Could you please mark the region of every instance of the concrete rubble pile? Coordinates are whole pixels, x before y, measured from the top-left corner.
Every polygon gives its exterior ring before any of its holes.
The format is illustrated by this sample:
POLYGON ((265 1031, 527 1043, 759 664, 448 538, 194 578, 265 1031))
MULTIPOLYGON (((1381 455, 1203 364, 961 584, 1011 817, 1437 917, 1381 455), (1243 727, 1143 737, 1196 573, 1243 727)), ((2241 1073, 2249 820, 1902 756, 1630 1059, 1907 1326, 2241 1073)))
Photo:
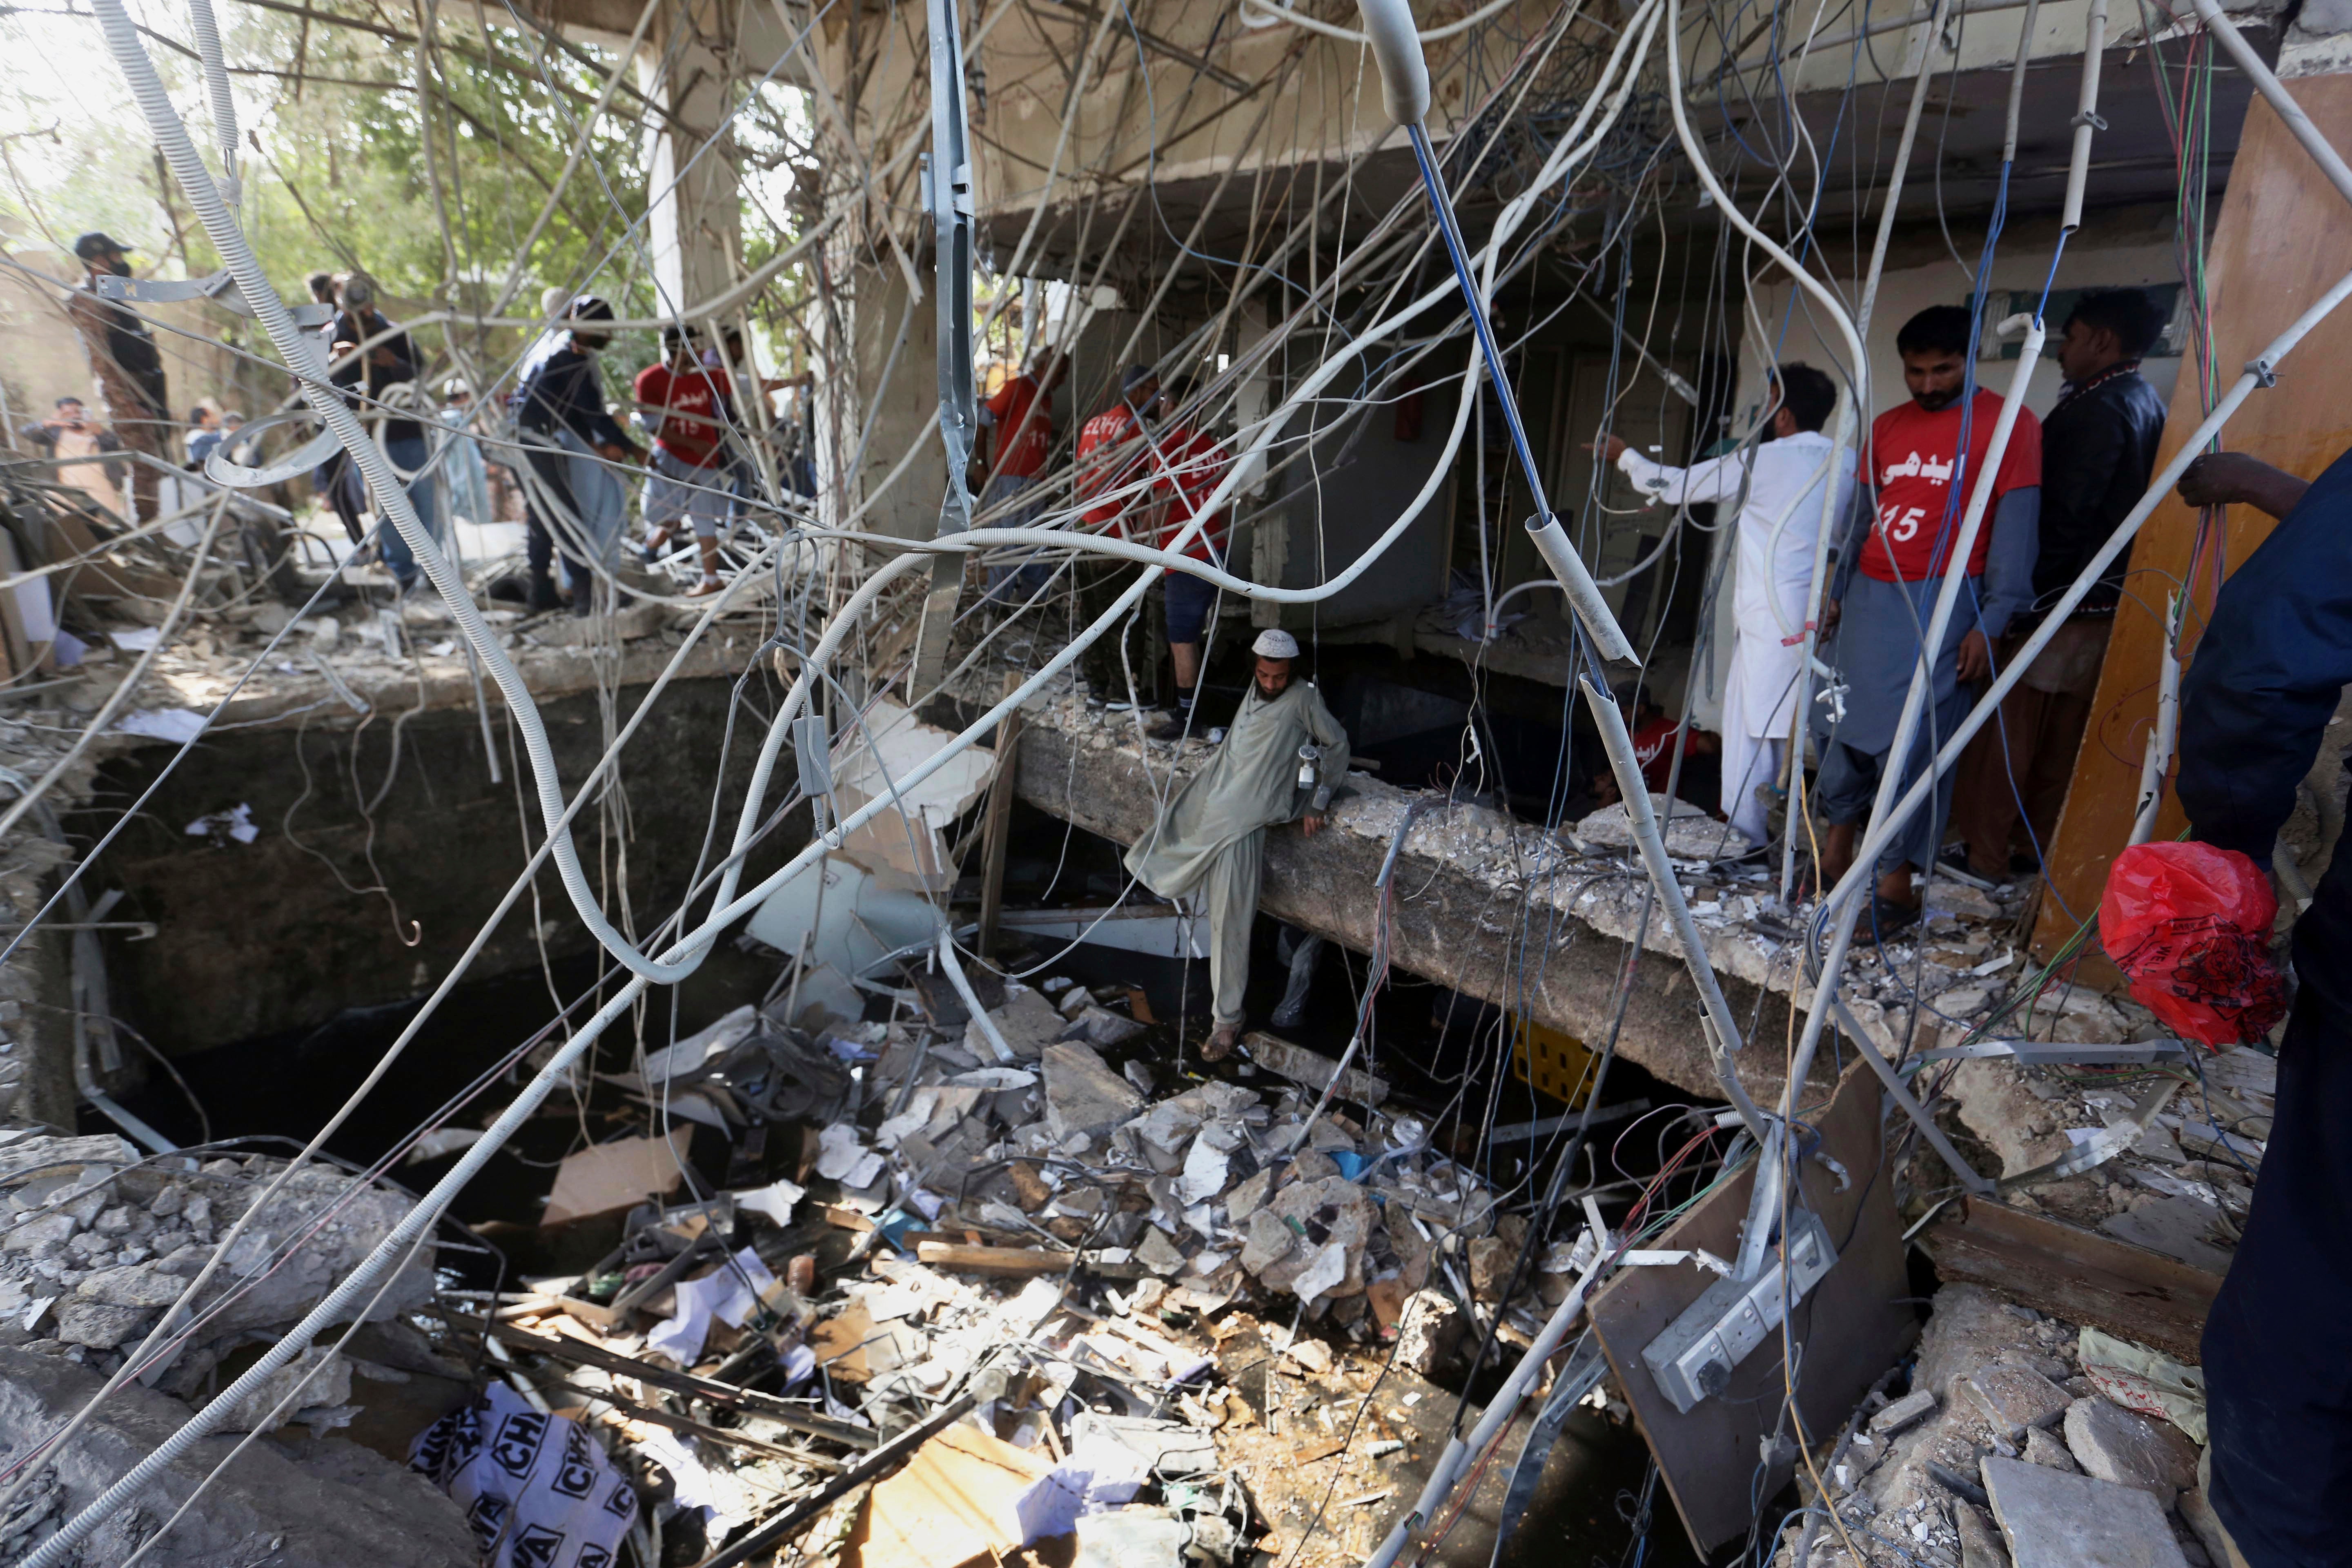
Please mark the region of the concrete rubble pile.
POLYGON ((1516 1352, 1568 1289, 1569 1248, 1540 1258, 1514 1301, 1500 1300, 1526 1231, 1412 1116, 1382 1111, 1387 1085, 1352 1071, 1316 1114, 1337 1063, 1269 1036, 1252 1036, 1229 1079, 1179 1077, 1142 1003, 1054 978, 1036 988, 979 975, 986 1019, 969 1016, 935 976, 912 972, 913 1021, 851 1023, 812 1004, 793 1026, 748 1005, 604 1081, 636 1100, 646 1135, 613 1140, 567 1159, 547 1204, 548 1234, 614 1242, 577 1274, 530 1277, 466 1326, 487 1334, 491 1362, 514 1388, 600 1433, 639 1482, 650 1526, 725 1561, 761 1561, 786 1543, 865 1563, 961 1563, 1074 1536, 1080 1561, 1211 1567, 1313 1538, 1312 1563, 1358 1556, 1444 1445, 1455 1401, 1438 1384, 1488 1326, 1516 1352), (698 1195, 681 1177, 687 1150, 723 1133, 730 1185, 698 1195))
POLYGON ((2204 1568, 2229 1561, 2204 1489, 2205 1404, 2200 1373, 2158 1352, 2042 1314, 1975 1284, 1941 1287, 1903 1393, 1874 1394, 1817 1458, 1838 1519, 1788 1525, 1776 1563, 1789 1568, 1803 1557, 1817 1568, 1852 1567, 1854 1550, 1877 1568, 1924 1563, 1948 1568, 2030 1568, 2087 1561, 2157 1568, 2204 1568))

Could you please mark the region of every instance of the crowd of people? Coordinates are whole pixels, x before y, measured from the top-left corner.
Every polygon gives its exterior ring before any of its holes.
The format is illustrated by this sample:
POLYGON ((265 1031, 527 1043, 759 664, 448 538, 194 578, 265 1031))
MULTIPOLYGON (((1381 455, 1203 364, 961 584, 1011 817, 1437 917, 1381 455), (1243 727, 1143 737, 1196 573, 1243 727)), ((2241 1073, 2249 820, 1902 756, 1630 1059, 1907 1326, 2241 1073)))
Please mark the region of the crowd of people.
MULTIPOLYGON (((315 332, 331 365, 330 378, 361 416, 427 532, 446 545, 453 517, 481 526, 509 517, 518 490, 528 537, 520 595, 533 610, 589 615, 598 603, 596 584, 614 580, 631 494, 639 496, 646 533, 635 552, 647 567, 659 563, 683 528, 693 535, 697 574, 684 594, 702 597, 723 587, 721 540, 761 490, 753 442, 761 442, 778 487, 792 496, 814 497, 816 480, 805 414, 774 419, 770 395, 811 381, 761 376, 740 331, 726 330, 715 343, 696 325, 666 329, 660 360, 635 374, 622 402, 608 402, 599 360, 616 339, 608 301, 551 289, 541 302, 549 325, 524 354, 511 393, 485 404, 463 374, 427 381, 432 367, 410 333, 383 311, 374 279, 357 269, 309 274, 307 291, 328 319, 315 332), (615 476, 621 464, 645 468, 641 484, 615 476)), ((161 516, 172 469, 202 476, 215 458, 250 468, 260 461, 244 413, 206 396, 175 417, 154 333, 135 310, 101 293, 101 279, 132 276, 129 245, 96 231, 74 243, 84 274, 66 304, 90 367, 96 399, 61 395, 47 417, 16 429, 18 443, 55 461, 58 484, 79 492, 102 517, 137 523, 161 516)), ((352 565, 381 564, 403 594, 415 589, 422 574, 405 537, 387 521, 359 463, 339 449, 310 474, 312 493, 349 538, 352 565)))
MULTIPOLYGON (((1976 321, 1965 307, 1934 306, 1911 317, 1895 336, 1906 400, 1874 419, 1858 458, 1823 435, 1838 395, 1827 374, 1800 363, 1774 367, 1759 443, 1685 468, 1664 467, 1606 434, 1593 447, 1658 502, 1734 504, 1734 636, 1718 737, 1721 814, 1750 841, 1769 839, 1769 807, 1804 778, 1791 751, 1819 533, 1832 531, 1818 647, 1827 675, 1804 721, 1816 761, 1808 792, 1820 838, 1810 846, 1824 883, 1844 875, 1887 770, 1907 790, 1993 675, 2019 650, 2094 552, 2147 488, 2165 408, 2139 365, 2166 326, 2162 309, 2137 289, 2086 293, 2071 310, 2056 350, 2064 387, 2046 420, 2021 409, 1990 483, 1955 613, 1928 660, 1927 702, 1904 757, 1892 757, 1901 714, 1971 494, 1987 463, 2002 399, 1972 381, 1976 321)), ((1874 899, 1862 921, 1882 936, 1917 918, 1916 876, 1940 859, 1995 881, 2037 869, 2051 841, 2088 717, 2124 576, 2120 561, 2071 614, 1989 724, 1876 865, 1874 899)))

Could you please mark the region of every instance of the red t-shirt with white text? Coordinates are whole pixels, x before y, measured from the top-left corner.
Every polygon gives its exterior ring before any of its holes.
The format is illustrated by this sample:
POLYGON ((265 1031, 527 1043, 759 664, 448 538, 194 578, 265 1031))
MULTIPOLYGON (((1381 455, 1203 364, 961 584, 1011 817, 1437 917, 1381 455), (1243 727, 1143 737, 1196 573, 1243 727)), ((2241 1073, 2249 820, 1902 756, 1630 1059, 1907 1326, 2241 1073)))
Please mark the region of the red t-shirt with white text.
POLYGON ((637 374, 633 389, 635 401, 647 409, 665 409, 656 430, 656 444, 679 462, 697 468, 711 467, 719 458, 726 401, 730 392, 726 372, 704 367, 679 374, 666 364, 655 364, 637 374))
MULTIPOLYGON (((1087 420, 1081 429, 1076 454, 1078 460, 1077 494, 1082 498, 1115 489, 1136 476, 1136 457, 1132 454, 1115 458, 1107 452, 1135 434, 1139 422, 1135 412, 1124 400, 1087 420), (1100 450, 1107 454, 1090 467, 1087 459, 1100 450)), ((1090 527, 1099 527, 1118 520, 1132 498, 1123 498, 1087 509, 1082 520, 1090 527)))
MULTIPOLYGON (((1969 415, 1968 460, 1955 470, 1965 405, 1959 400, 1931 413, 1911 400, 1880 416, 1874 424, 1865 459, 1878 489, 1876 519, 1856 564, 1863 574, 1880 581, 1916 583, 1942 574, 2000 412, 2001 398, 1979 388, 1969 415)), ((2031 410, 2021 410, 1995 479, 1993 494, 1967 566, 1967 575, 1981 575, 1991 540, 1992 510, 2008 491, 2040 485, 2042 463, 2041 425, 2031 410)))
MULTIPOLYGON (((1168 510, 1158 544, 1162 548, 1171 548, 1178 534, 1189 524, 1224 476, 1227 459, 1224 450, 1209 434, 1179 426, 1160 437, 1158 445, 1167 466, 1154 489, 1168 500, 1168 510)), ((1222 508, 1187 545, 1186 553, 1195 559, 1213 562, 1222 560, 1231 514, 1222 508)))

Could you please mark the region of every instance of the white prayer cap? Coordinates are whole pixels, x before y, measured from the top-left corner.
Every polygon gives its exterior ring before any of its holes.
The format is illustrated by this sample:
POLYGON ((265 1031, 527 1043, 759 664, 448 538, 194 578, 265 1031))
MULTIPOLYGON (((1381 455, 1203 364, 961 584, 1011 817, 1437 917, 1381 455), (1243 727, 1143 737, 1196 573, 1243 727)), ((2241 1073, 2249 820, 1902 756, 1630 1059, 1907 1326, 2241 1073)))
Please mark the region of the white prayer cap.
POLYGON ((1259 657, 1279 659, 1294 659, 1299 656, 1299 647, 1294 636, 1288 632, 1278 628, 1269 628, 1259 635, 1253 644, 1253 652, 1259 657))

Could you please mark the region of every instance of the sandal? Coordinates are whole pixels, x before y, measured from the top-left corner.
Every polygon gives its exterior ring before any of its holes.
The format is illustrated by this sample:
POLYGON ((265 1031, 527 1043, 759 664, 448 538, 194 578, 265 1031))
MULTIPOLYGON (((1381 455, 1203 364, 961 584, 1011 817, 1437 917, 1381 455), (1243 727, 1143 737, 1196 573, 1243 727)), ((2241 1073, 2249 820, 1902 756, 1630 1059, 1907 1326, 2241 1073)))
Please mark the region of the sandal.
POLYGON ((722 580, 714 576, 705 576, 685 591, 685 596, 691 597, 706 596, 722 591, 725 585, 722 580))
POLYGON ((1920 904, 1904 904, 1886 901, 1874 889, 1868 910, 1857 920, 1854 934, 1857 940, 1883 940, 1893 936, 1917 922, 1923 913, 1920 904))
POLYGON ((1202 1060, 1213 1062, 1225 1060, 1233 1055, 1239 1040, 1240 1030, 1238 1026, 1220 1026, 1213 1031, 1202 1049, 1202 1060))

